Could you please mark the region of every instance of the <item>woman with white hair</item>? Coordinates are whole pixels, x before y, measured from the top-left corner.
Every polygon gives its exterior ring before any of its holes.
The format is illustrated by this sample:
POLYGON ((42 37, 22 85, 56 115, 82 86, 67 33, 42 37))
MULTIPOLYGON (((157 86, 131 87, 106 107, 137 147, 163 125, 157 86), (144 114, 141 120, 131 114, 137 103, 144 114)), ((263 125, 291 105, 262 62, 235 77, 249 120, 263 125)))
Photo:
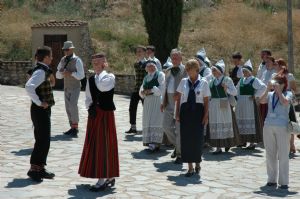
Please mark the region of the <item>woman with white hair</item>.
POLYGON ((164 135, 162 126, 163 114, 160 110, 160 106, 162 103, 162 95, 164 88, 165 81, 165 77, 164 73, 157 70, 157 63, 153 60, 149 60, 145 63, 146 65, 146 71, 149 73, 145 77, 139 93, 144 100, 143 115, 143 142, 144 146, 148 146, 150 151, 153 152, 158 151, 163 140, 163 135, 164 135))
POLYGON ((246 147, 248 141, 251 144, 246 148, 251 150, 255 149, 255 143, 262 142, 262 126, 260 118, 260 113, 258 110, 258 106, 255 99, 261 97, 266 89, 266 85, 259 79, 254 77, 252 73, 253 69, 250 59, 242 66, 243 77, 239 81, 236 87, 238 92, 237 101, 237 105, 235 111, 238 126, 240 135, 240 140, 242 144, 238 146, 242 147, 242 146, 246 147))
POLYGON ((225 69, 225 64, 223 60, 219 60, 212 68, 212 72, 214 77, 210 83, 211 99, 209 106, 209 142, 212 147, 217 147, 213 154, 218 154, 222 153, 222 147, 225 147, 226 152, 232 147, 238 143, 238 131, 232 109, 230 105, 228 96, 230 95, 234 96, 238 93, 236 89, 231 78, 224 75, 225 69))

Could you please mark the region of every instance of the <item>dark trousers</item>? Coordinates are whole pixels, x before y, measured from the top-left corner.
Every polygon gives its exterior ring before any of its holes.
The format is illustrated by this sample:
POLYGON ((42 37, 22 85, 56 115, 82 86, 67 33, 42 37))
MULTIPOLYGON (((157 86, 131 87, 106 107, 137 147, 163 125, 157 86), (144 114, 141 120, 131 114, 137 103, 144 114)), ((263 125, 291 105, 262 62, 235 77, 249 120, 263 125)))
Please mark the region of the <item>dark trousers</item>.
POLYGON ((33 151, 31 155, 30 162, 32 164, 41 166, 46 165, 47 156, 49 151, 50 143, 50 139, 51 123, 50 119, 51 113, 51 108, 49 108, 45 109, 36 105, 32 103, 31 108, 31 118, 33 123, 34 129, 34 134, 35 142, 33 151))
POLYGON ((129 110, 130 119, 130 123, 131 125, 135 125, 136 123, 136 117, 138 104, 140 100, 141 100, 143 104, 143 99, 139 96, 139 92, 133 92, 131 96, 129 110))

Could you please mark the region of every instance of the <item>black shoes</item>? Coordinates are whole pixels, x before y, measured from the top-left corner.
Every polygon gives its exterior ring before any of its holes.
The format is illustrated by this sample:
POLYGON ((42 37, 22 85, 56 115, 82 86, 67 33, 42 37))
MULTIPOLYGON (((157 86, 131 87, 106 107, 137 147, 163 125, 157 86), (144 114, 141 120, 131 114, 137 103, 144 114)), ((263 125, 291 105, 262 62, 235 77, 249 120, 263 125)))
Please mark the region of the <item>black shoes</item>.
POLYGON ((238 148, 246 147, 247 143, 242 143, 244 144, 237 145, 238 148))
POLYGON ((222 149, 219 149, 213 152, 211 153, 214 155, 218 155, 222 153, 222 149))
POLYGON ((230 149, 230 147, 225 147, 225 152, 228 152, 230 149))
POLYGON ((55 174, 50 172, 45 169, 44 169, 40 171, 42 178, 49 179, 53 179, 55 176, 55 174))
POLYGON ((172 160, 173 159, 177 157, 176 153, 176 149, 175 148, 171 156, 172 160))
POLYGON ((185 177, 189 177, 193 176, 195 172, 193 171, 195 170, 189 170, 185 175, 185 177))
POLYGON ((277 187, 277 183, 268 182, 267 185, 267 186, 272 187, 277 187))
POLYGON ((136 129, 134 129, 130 128, 129 130, 124 133, 129 134, 137 134, 138 133, 136 129))
POLYGON ((174 160, 174 164, 182 164, 183 163, 181 157, 177 157, 175 161, 174 160))
POLYGON ((195 167, 195 173, 198 174, 200 173, 201 167, 199 166, 200 167, 195 167))
POLYGON ((27 173, 27 174, 33 181, 38 182, 42 182, 43 181, 41 173, 42 172, 29 170, 27 173))
POLYGON ((289 188, 288 185, 282 185, 278 188, 283 189, 288 189, 289 188))
POLYGON ((114 178, 110 180, 108 179, 106 180, 104 184, 100 185, 98 184, 91 186, 90 191, 94 192, 103 191, 108 187, 114 187, 115 183, 115 178, 114 178))
POLYGON ((64 131, 64 135, 68 135, 72 137, 78 137, 77 133, 78 135, 78 129, 76 128, 71 128, 71 129, 65 132, 64 131))
POLYGON ((247 147, 245 148, 248 150, 253 150, 257 147, 255 146, 257 145, 251 144, 247 147))
POLYGON ((50 172, 45 169, 40 170, 42 171, 35 171, 29 170, 27 174, 33 181, 38 182, 42 182, 44 178, 45 179, 53 179, 55 176, 55 174, 50 172))

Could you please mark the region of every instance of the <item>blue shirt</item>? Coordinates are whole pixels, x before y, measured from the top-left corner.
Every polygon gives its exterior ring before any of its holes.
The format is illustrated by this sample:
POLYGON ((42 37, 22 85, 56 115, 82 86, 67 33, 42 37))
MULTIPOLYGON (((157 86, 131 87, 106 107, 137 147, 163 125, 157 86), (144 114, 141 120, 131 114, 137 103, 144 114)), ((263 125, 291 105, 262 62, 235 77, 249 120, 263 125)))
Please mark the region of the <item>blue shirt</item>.
MULTIPOLYGON (((289 121, 289 115, 290 105, 285 105, 287 106, 282 105, 278 98, 278 96, 272 92, 268 92, 268 111, 267 116, 265 120, 265 125, 272 126, 279 126, 284 127, 282 126, 287 126, 289 121)), ((286 98, 290 101, 291 101, 293 96, 292 92, 288 91, 287 91, 283 93, 286 98)))

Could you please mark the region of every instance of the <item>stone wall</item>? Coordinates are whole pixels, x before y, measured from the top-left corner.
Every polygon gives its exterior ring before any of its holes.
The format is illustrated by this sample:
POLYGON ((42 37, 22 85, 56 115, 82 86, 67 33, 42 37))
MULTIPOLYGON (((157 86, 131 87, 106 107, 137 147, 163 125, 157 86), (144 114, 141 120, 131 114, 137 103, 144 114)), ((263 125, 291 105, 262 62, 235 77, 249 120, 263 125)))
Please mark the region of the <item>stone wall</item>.
POLYGON ((11 85, 24 85, 27 79, 27 71, 32 68, 32 62, 30 61, 1 61, 0 59, 0 84, 11 85))
MULTIPOLYGON (((1 61, 0 59, 0 84, 9 85, 17 85, 24 86, 27 80, 27 72, 28 70, 33 68, 32 63, 31 61, 1 61)), ((134 75, 120 75, 116 74, 116 83, 115 92, 119 94, 124 94, 128 95, 133 91, 135 84, 135 79, 134 75)), ((87 76, 91 76, 89 75, 87 74, 87 76)))

